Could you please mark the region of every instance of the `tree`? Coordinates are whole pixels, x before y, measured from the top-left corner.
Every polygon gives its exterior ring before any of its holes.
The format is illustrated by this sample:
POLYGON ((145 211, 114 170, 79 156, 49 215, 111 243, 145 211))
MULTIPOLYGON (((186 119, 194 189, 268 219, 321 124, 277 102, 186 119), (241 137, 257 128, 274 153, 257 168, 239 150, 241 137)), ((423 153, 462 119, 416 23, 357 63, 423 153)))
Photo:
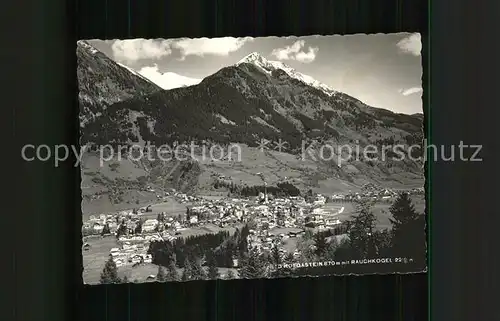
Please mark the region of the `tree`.
POLYGON ((210 257, 209 255, 208 266, 208 279, 213 280, 219 279, 220 277, 219 268, 218 270, 217 263, 214 253, 211 253, 210 257))
POLYGON ((165 282, 167 280, 165 272, 162 266, 158 266, 158 270, 157 275, 156 277, 157 281, 161 282, 165 282))
POLYGON ((305 196, 305 201, 308 203, 312 203, 314 200, 314 194, 312 190, 313 189, 309 189, 305 196))
POLYGON ((331 241, 331 242, 327 244, 327 248, 325 250, 323 254, 322 259, 326 261, 335 261, 336 259, 336 252, 338 248, 339 244, 335 241, 331 241))
POLYGON ((207 274, 202 265, 202 260, 199 258, 195 258, 194 260, 193 258, 193 263, 191 265, 191 279, 194 280, 206 280, 207 278, 207 274))
POLYGON ((361 201, 356 204, 356 212, 351 219, 349 223, 350 228, 349 229, 348 234, 351 250, 360 258, 365 258, 371 256, 375 256, 377 253, 377 244, 375 243, 376 239, 373 234, 376 226, 376 218, 372 211, 372 204, 365 201, 361 201))
POLYGON ((129 283, 128 277, 125 275, 122 280, 122 283, 129 283))
POLYGON ((271 254, 270 258, 271 260, 271 264, 276 265, 276 266, 281 264, 283 263, 281 254, 279 250, 279 247, 275 245, 276 246, 273 246, 271 250, 271 254))
POLYGON ((103 284, 114 284, 122 282, 118 276, 117 270, 117 267, 111 256, 106 262, 100 276, 100 283, 103 284))
POLYGON ((292 275, 292 269, 283 265, 291 263, 292 259, 291 260, 290 256, 284 258, 282 254, 280 253, 279 248, 278 246, 274 246, 271 251, 270 261, 273 266, 274 270, 271 274, 271 276, 275 278, 287 277, 291 275, 292 275))
POLYGON ((392 250, 394 255, 403 256, 409 256, 417 254, 425 256, 425 216, 418 213, 416 211, 408 193, 401 193, 390 208, 392 228, 392 250))
POLYGON ((166 280, 172 282, 176 282, 180 280, 180 278, 179 274, 177 270, 175 254, 171 259, 169 264, 168 267, 168 271, 166 276, 166 280))
POLYGON ((189 258, 186 257, 184 260, 183 271, 181 279, 183 281, 188 281, 191 279, 191 275, 192 267, 189 258))
POLYGON ((300 253, 300 259, 302 262, 306 262, 310 261, 314 259, 314 250, 313 252, 312 247, 314 244, 314 234, 310 231, 312 230, 307 229, 304 234, 301 238, 298 238, 297 245, 297 249, 300 253))
POLYGON ((323 258, 324 255, 327 250, 328 246, 328 244, 325 235, 322 233, 316 233, 314 236, 315 253, 319 258, 323 258))
POLYGON ((110 228, 108 223, 107 222, 104 226, 103 231, 102 229, 101 235, 103 236, 107 234, 108 234, 112 233, 110 232, 110 228))
POLYGON ((379 256, 385 257, 389 257, 393 255, 392 250, 392 231, 388 230, 389 229, 385 229, 380 231, 375 231, 373 235, 375 242, 377 245, 377 252, 379 256))
POLYGON ((238 246, 239 256, 243 256, 247 253, 248 249, 248 242, 247 238, 249 235, 250 234, 248 225, 245 225, 242 229, 240 234, 240 238, 238 242, 238 246))
POLYGON ((252 248, 241 260, 241 267, 238 274, 242 278, 252 279, 256 279, 266 277, 266 266, 265 262, 262 257, 262 256, 256 248, 252 248))
POLYGON ((116 233, 116 237, 117 239, 121 236, 126 234, 127 232, 127 227, 125 221, 123 220, 121 224, 119 226, 116 233))
POLYGON ((397 198, 389 209, 393 217, 390 220, 393 225, 393 231, 398 229, 406 224, 410 223, 415 220, 420 215, 416 211, 410 197, 408 193, 401 193, 397 198))
POLYGON ((137 224, 136 225, 134 232, 134 234, 141 234, 142 232, 142 227, 143 223, 142 220, 139 220, 137 224))

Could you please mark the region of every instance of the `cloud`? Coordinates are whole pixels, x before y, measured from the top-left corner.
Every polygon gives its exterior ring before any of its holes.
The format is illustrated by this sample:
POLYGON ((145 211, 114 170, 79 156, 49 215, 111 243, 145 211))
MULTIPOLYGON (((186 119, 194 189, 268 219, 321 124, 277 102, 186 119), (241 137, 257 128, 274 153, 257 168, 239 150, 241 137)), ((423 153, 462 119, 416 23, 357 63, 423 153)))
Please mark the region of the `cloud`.
POLYGON ((305 45, 305 40, 298 40, 290 46, 287 46, 283 48, 279 48, 275 49, 270 54, 275 57, 279 60, 294 60, 305 63, 309 63, 315 60, 317 52, 320 50, 316 47, 308 47, 307 51, 304 51, 303 49, 305 45))
POLYGON ((198 56, 202 57, 206 55, 226 56, 240 49, 246 43, 255 40, 250 37, 241 38, 225 37, 223 38, 205 38, 189 39, 187 38, 173 41, 172 47, 180 50, 182 56, 181 60, 190 55, 198 56))
POLYGON ((179 87, 195 85, 201 82, 202 79, 191 78, 184 76, 171 72, 161 73, 156 65, 141 68, 138 72, 143 76, 147 78, 162 88, 168 90, 168 89, 179 88, 179 87))
POLYGON ((421 55, 422 45, 421 40, 421 36, 419 33, 415 33, 399 41, 397 44, 398 47, 402 52, 411 54, 415 56, 419 56, 421 55))
POLYGON ((420 87, 411 87, 413 88, 404 89, 400 89, 399 92, 404 96, 408 96, 413 94, 422 93, 423 91, 424 90, 420 87))
POLYGON ((144 59, 153 59, 157 60, 172 54, 171 46, 172 40, 137 39, 131 39, 129 40, 115 40, 111 46, 114 58, 118 61, 128 63, 144 59))
POLYGON ((187 39, 189 38, 164 40, 156 39, 141 39, 119 40, 114 40, 111 46, 113 55, 116 61, 130 64, 136 61, 146 59, 152 59, 157 60, 163 58, 172 54, 173 49, 179 50, 181 55, 180 60, 184 60, 186 56, 192 55, 199 56, 209 55, 226 56, 233 52, 238 50, 246 43, 255 40, 251 37, 239 38, 225 37, 223 38, 207 38, 187 39))

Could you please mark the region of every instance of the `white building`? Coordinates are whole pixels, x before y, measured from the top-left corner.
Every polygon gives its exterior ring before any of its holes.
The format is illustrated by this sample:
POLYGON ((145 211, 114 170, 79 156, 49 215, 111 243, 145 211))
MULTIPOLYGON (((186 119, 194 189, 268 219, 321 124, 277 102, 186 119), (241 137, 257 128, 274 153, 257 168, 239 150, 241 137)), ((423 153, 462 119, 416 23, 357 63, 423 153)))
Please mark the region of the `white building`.
POLYGON ((92 227, 93 231, 97 233, 101 233, 103 231, 104 227, 104 225, 103 224, 95 223, 94 223, 92 227))
POLYGON ((158 220, 154 219, 149 219, 145 221, 142 226, 142 231, 145 232, 151 232, 155 230, 158 225, 158 220))
POLYGON ((312 212, 313 215, 321 215, 325 213, 325 211, 323 209, 319 208, 314 208, 312 212))

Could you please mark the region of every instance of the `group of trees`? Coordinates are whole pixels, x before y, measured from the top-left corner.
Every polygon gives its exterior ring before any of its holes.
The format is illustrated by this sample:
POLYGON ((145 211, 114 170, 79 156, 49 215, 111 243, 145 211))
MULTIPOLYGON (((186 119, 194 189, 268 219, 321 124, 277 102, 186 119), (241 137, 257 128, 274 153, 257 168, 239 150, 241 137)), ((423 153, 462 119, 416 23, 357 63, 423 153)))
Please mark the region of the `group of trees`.
MULTIPOLYGON (((116 233, 116 237, 117 239, 121 237, 123 235, 127 234, 128 228, 125 219, 122 219, 122 221, 118 226, 116 233)), ((141 229, 142 231, 142 227, 141 225, 141 229)))
MULTIPOLYGON (((310 268, 311 267, 292 268, 292 263, 317 261, 346 261, 382 257, 404 257, 413 259, 415 263, 424 265, 426 257, 425 236, 425 216, 416 211, 409 195, 402 192, 390 208, 392 229, 376 229, 376 218, 373 212, 371 203, 364 201, 358 203, 355 213, 350 220, 336 229, 314 233, 308 229, 296 245, 300 252, 298 256, 281 252, 278 246, 274 246, 269 253, 248 246, 247 239, 249 229, 248 224, 231 235, 227 230, 216 234, 207 234, 177 239, 173 241, 156 241, 151 243, 148 253, 152 254, 154 264, 159 266, 157 278, 160 281, 199 280, 216 279, 221 277, 220 268, 230 269, 226 278, 234 278, 233 265, 235 258, 238 262, 238 277, 243 278, 284 277, 294 275, 316 275, 329 274, 338 267, 310 268)), ((124 281, 118 278, 115 266, 111 258, 106 264, 101 277, 101 283, 119 283, 124 281)), ((388 265, 392 271, 393 266, 388 265)))
MULTIPOLYGON (((425 266, 426 255, 425 216, 416 211, 408 193, 401 193, 390 208, 392 228, 382 230, 376 229, 377 220, 373 212, 371 202, 362 201, 357 203, 356 212, 347 223, 347 230, 345 235, 342 239, 330 238, 324 233, 318 233, 314 235, 305 235, 302 241, 304 243, 302 257, 307 260, 326 261, 330 260, 339 261, 346 261, 380 257, 412 259, 414 264, 425 266)), ((300 275, 309 275, 331 273, 331 268, 303 268, 296 272, 300 275)), ((387 265, 387 269, 394 270, 394 266, 387 265)), ((356 268, 363 269, 363 266, 349 268, 351 271, 356 268)))
POLYGON ((176 257, 175 264, 180 268, 184 267, 186 259, 192 261, 200 258, 207 262, 215 262, 216 266, 229 268, 233 266, 233 260, 238 258, 248 250, 247 237, 249 234, 249 228, 246 224, 243 228, 237 230, 232 234, 225 230, 215 234, 206 234, 177 239, 170 241, 166 240, 151 242, 148 251, 152 256, 154 264, 161 265, 166 267, 170 265, 173 257, 176 257))
POLYGON ((213 186, 217 189, 220 188, 227 188, 232 196, 233 195, 245 197, 257 196, 261 193, 267 192, 267 193, 277 197, 296 196, 300 196, 300 190, 291 183, 289 182, 285 182, 277 183, 276 186, 255 185, 251 186, 242 186, 238 185, 233 182, 220 181, 216 181, 213 186))

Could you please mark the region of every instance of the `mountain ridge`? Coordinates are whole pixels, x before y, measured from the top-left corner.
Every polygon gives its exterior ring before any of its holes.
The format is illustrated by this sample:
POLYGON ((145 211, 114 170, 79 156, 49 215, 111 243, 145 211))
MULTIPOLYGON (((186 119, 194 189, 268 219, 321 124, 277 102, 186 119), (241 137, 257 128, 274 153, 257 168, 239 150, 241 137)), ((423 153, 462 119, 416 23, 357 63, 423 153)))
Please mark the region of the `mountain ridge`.
POLYGON ((103 53, 99 51, 86 41, 80 40, 76 44, 77 66, 77 77, 79 86, 80 127, 85 127, 88 122, 97 117, 109 106, 114 103, 129 99, 141 95, 146 95, 153 92, 161 90, 161 88, 149 80, 135 73, 132 73, 130 69, 112 60, 103 53))

